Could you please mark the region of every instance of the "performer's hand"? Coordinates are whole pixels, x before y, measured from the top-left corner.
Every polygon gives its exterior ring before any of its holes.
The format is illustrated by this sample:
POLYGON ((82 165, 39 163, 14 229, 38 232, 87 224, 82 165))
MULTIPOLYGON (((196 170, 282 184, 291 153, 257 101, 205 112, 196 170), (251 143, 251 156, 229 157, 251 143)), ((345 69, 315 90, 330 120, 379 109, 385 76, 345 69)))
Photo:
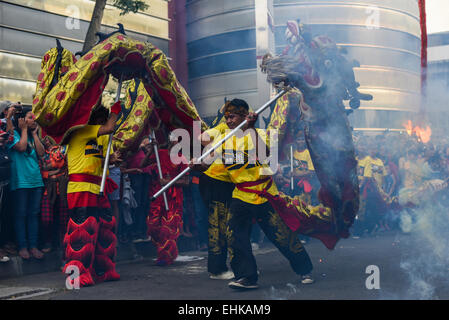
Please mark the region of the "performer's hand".
POLYGON ((164 186, 170 182, 170 179, 168 178, 164 178, 160 179, 160 182, 161 186, 164 186))
POLYGON ((111 154, 110 161, 111 163, 116 164, 120 163, 122 162, 121 155, 120 151, 115 151, 115 152, 111 154))
POLYGON ((144 146, 143 147, 142 149, 146 155, 150 155, 152 153, 154 144, 150 143, 144 146))
POLYGON ((256 113, 252 112, 250 112, 246 117, 247 123, 246 128, 254 128, 255 124, 257 120, 258 116, 256 113))
POLYGON ((156 140, 155 139, 151 139, 148 145, 146 146, 151 147, 152 150, 155 146, 158 146, 158 144, 156 140))
POLYGON ((209 166, 206 164, 202 162, 198 163, 198 159, 194 158, 188 163, 189 168, 193 170, 202 172, 207 170, 209 166))
POLYGON ((188 164, 188 166, 190 169, 194 169, 198 164, 197 162, 198 162, 197 158, 192 158, 188 164))
POLYGON ((111 113, 113 113, 117 115, 119 115, 121 111, 122 107, 121 109, 121 104, 120 100, 118 101, 111 106, 111 113))

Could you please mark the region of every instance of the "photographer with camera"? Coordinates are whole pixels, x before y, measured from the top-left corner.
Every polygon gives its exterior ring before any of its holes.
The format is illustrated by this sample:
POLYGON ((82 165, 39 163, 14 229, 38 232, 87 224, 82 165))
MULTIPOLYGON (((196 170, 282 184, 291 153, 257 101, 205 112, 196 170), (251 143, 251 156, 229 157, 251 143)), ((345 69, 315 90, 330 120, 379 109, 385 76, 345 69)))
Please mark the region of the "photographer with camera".
POLYGON ((10 142, 13 135, 11 135, 13 127, 10 116, 8 122, 6 114, 8 110, 13 103, 9 101, 2 101, 0 104, 0 262, 7 262, 11 259, 7 256, 6 243, 13 238, 10 231, 12 226, 12 222, 10 218, 10 211, 8 205, 7 207, 6 199, 8 199, 9 188, 8 188, 10 177, 10 170, 11 161, 6 146, 8 142, 10 142))
POLYGON ((30 108, 23 107, 19 104, 14 104, 8 109, 7 116, 7 123, 13 123, 13 138, 12 142, 8 143, 9 156, 11 160, 11 169, 10 188, 13 202, 14 222, 14 226, 19 253, 19 256, 28 260, 31 256, 37 259, 43 258, 43 253, 37 248, 38 244, 39 219, 41 199, 44 186, 40 170, 38 157, 43 157, 45 150, 38 136, 39 129, 34 116, 30 108))

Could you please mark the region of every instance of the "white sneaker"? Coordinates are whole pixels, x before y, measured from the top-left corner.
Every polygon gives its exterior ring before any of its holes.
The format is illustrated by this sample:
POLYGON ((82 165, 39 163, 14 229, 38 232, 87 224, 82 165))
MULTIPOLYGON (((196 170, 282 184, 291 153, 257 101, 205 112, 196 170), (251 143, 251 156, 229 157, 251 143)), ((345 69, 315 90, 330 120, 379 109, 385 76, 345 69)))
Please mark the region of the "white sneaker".
POLYGON ((310 272, 309 274, 303 275, 301 278, 301 283, 304 284, 313 284, 314 282, 314 280, 310 272))
POLYGON ((234 273, 231 271, 227 271, 219 274, 210 274, 210 279, 219 280, 230 280, 235 278, 234 273))

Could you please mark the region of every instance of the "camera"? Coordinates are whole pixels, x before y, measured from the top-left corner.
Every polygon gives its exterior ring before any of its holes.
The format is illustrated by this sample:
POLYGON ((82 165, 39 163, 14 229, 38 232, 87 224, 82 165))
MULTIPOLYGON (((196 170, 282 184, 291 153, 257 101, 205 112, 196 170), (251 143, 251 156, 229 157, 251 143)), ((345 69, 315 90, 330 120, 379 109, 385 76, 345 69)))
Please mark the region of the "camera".
POLYGON ((15 104, 14 107, 16 110, 16 114, 18 113, 22 113, 23 111, 23 107, 19 101, 16 106, 15 104))
POLYGON ((12 121, 15 128, 18 128, 18 119, 23 118, 25 118, 26 114, 30 111, 33 110, 29 107, 25 107, 22 105, 21 105, 19 101, 18 105, 13 106, 16 110, 16 112, 12 121))

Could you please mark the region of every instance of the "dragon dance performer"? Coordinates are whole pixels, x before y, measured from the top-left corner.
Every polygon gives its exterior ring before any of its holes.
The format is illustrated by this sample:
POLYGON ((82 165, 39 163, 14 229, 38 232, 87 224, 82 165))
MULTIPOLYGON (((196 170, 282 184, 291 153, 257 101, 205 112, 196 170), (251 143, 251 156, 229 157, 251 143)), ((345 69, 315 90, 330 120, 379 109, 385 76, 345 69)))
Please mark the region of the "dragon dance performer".
MULTIPOLYGON (((183 211, 183 197, 182 186, 188 185, 190 177, 186 176, 175 183, 175 185, 167 190, 168 210, 166 210, 163 197, 160 197, 151 202, 149 212, 147 219, 148 233, 157 249, 157 257, 156 264, 160 266, 166 266, 172 264, 178 255, 177 240, 182 229, 183 223, 182 215, 183 211)), ((143 160, 142 166, 146 166, 150 163, 151 164, 152 183, 148 194, 152 195, 164 185, 187 167, 187 160, 180 154, 181 164, 174 164, 170 158, 170 147, 174 145, 172 143, 167 149, 163 148, 158 150, 163 178, 159 180, 159 173, 156 164, 156 157, 155 153, 143 160)))
MULTIPOLYGON (((209 240, 208 247, 208 270, 211 279, 220 280, 229 280, 234 278, 233 272, 228 270, 227 264, 229 235, 227 226, 229 218, 229 208, 233 191, 235 187, 230 178, 220 158, 216 159, 200 177, 200 191, 205 205, 209 212, 208 217, 209 226, 208 227, 209 240)), ((201 137, 201 142, 205 147, 216 139, 230 129, 226 123, 221 121, 214 127, 204 132, 201 137)), ((247 104, 242 100, 236 98, 231 101, 226 102, 225 106, 231 106, 238 107, 247 104)))
MULTIPOLYGON (((319 202, 318 198, 319 182, 316 176, 315 171, 309 150, 307 148, 303 131, 298 131, 295 142, 292 147, 293 163, 293 172, 291 172, 290 163, 282 165, 275 176, 275 180, 278 185, 281 185, 281 191, 291 196, 299 195, 302 200, 307 203, 311 203, 313 205, 317 205, 319 202), (293 177, 293 191, 291 188, 291 177, 293 177)), ((286 144, 285 149, 290 149, 291 145, 286 144)), ((284 150, 284 154, 290 154, 289 150, 284 150)), ((289 158, 287 162, 291 162, 289 158)))
POLYGON ((359 213, 359 217, 364 223, 365 227, 369 233, 374 232, 379 227, 379 223, 386 214, 388 210, 388 206, 389 198, 383 189, 384 180, 387 175, 387 171, 383 161, 378 157, 376 147, 377 146, 371 144, 369 154, 363 158, 358 163, 360 176, 361 206, 359 213))
POLYGON ((246 119, 248 123, 244 129, 246 134, 238 134, 223 144, 223 163, 230 179, 236 186, 233 191, 230 206, 229 231, 231 254, 230 260, 231 267, 235 275, 235 280, 228 284, 231 289, 257 289, 258 274, 256 262, 252 252, 250 238, 252 224, 254 217, 267 237, 289 261, 294 272, 302 276, 302 283, 314 283, 310 273, 313 267, 309 256, 296 234, 289 229, 264 195, 269 194, 273 196, 278 194, 278 190, 271 177, 272 174, 266 164, 262 164, 258 159, 251 159, 251 155, 260 150, 260 146, 266 147, 264 130, 253 128, 258 116, 254 113, 249 113, 249 107, 245 101, 244 105, 235 106, 230 104, 224 109, 227 126, 231 129, 235 128, 246 119), (255 133, 254 138, 246 129, 255 133))
MULTIPOLYGON (((97 107, 92 113, 88 125, 73 132, 69 138, 68 143, 67 160, 69 179, 67 190, 67 198, 70 218, 67 228, 67 232, 64 239, 66 264, 63 270, 65 273, 68 267, 77 267, 79 271, 79 286, 87 286, 104 281, 119 280, 121 276, 115 271, 115 260, 117 239, 114 233, 116 221, 113 216, 107 196, 99 197, 104 155, 106 151, 108 140, 108 136, 114 129, 121 107, 119 100, 111 108, 111 113, 108 118, 109 110, 102 106, 97 107)), ((111 191, 118 187, 112 181, 108 179, 106 191, 111 191)))

